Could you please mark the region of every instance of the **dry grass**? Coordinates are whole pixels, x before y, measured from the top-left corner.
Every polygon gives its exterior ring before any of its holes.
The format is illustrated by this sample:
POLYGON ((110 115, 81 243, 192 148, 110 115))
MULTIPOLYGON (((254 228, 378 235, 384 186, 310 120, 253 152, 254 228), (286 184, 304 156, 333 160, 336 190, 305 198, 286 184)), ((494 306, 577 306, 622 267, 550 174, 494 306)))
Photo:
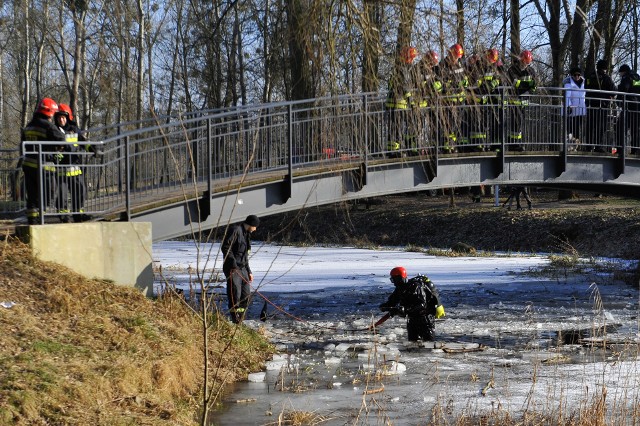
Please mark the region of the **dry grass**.
MULTIPOLYGON (((0 302, 14 302, 15 306, 7 308, 0 307, 0 328, 3 334, 0 349, 0 424, 25 425, 63 424, 67 425, 194 424, 198 422, 198 416, 203 365, 201 325, 197 317, 176 298, 149 300, 135 290, 95 280, 88 280, 59 265, 37 260, 31 256, 29 247, 13 240, 0 241, 0 302)), ((209 339, 212 365, 215 373, 213 388, 223 389, 225 383, 246 377, 248 370, 257 368, 272 351, 264 339, 245 327, 236 327, 214 315, 209 339)))

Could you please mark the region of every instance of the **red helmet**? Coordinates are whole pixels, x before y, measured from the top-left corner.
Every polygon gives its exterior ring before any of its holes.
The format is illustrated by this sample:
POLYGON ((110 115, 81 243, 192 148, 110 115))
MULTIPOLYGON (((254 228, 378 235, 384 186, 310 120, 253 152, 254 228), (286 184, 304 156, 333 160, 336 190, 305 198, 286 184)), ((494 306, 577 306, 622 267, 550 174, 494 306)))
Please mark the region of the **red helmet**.
POLYGON ((59 110, 58 114, 62 114, 67 116, 69 120, 73 120, 73 116, 72 111, 69 105, 61 103, 58 106, 59 110))
POLYGON ((531 63, 533 60, 533 56, 531 51, 529 50, 523 50, 520 55, 520 59, 523 63, 527 65, 531 63))
POLYGON ((393 277, 399 276, 406 279, 408 277, 407 272, 405 268, 401 266, 396 266, 398 267, 394 267, 390 272, 390 276, 393 277))
POLYGON ((439 62, 439 57, 438 53, 433 50, 432 50, 428 52, 427 51, 426 58, 428 58, 428 62, 432 65, 437 65, 439 62))
POLYGON ((400 52, 400 56, 403 62, 407 64, 411 64, 416 57, 417 57, 418 53, 417 49, 413 47, 403 47, 400 52))
POLYGON ((50 118, 54 116, 54 115, 58 110, 58 105, 53 99, 49 98, 43 98, 39 103, 36 108, 35 112, 46 116, 50 118))
POLYGON ((453 57, 457 59, 459 59, 463 57, 464 51, 462 45, 458 43, 456 43, 450 47, 450 51, 453 57))
POLYGON ((493 48, 492 49, 488 49, 486 53, 486 57, 489 63, 493 64, 498 62, 499 58, 499 52, 497 49, 493 48))

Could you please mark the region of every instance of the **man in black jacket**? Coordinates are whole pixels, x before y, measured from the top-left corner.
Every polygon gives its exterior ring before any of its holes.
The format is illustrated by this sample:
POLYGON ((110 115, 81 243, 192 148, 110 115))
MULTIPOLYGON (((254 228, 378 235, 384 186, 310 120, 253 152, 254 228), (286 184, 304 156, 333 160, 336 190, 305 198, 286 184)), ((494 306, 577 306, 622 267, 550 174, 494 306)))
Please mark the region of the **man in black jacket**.
POLYGON ((240 323, 244 318, 249 302, 251 289, 250 284, 253 280, 253 275, 249 263, 249 257, 251 249, 251 233, 255 231, 259 225, 259 218, 254 215, 249 215, 243 223, 235 225, 227 234, 223 241, 221 249, 224 257, 223 271, 227 280, 227 288, 228 304, 231 320, 235 323, 240 323))
POLYGON ((616 91, 615 83, 607 73, 607 62, 604 60, 599 60, 596 65, 596 71, 589 74, 585 83, 587 111, 587 139, 588 144, 593 146, 595 151, 605 152, 605 136, 608 129, 608 118, 611 105, 612 95, 600 91, 616 91))
POLYGON ((407 280, 407 273, 404 267, 399 266, 392 269, 390 273, 390 279, 396 288, 386 302, 380 305, 380 309, 394 315, 407 316, 408 341, 434 341, 435 319, 445 316, 444 308, 440 303, 437 290, 429 278, 421 274, 407 280))
POLYGON ((627 132, 630 131, 630 139, 627 145, 632 147, 630 153, 637 154, 640 143, 640 75, 636 72, 631 70, 630 65, 624 64, 619 69, 621 80, 617 90, 626 94, 622 100, 622 113, 617 124, 617 142, 619 147, 623 146, 627 132))

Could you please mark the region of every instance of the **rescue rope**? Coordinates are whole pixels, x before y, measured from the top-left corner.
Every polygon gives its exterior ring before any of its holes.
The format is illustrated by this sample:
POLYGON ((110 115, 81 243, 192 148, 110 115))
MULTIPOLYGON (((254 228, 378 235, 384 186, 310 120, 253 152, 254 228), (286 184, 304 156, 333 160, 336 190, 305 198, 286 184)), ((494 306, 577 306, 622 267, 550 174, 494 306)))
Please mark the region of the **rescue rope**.
POLYGON ((233 273, 237 273, 246 284, 248 284, 254 293, 259 295, 264 301, 289 318, 307 325, 312 328, 336 331, 353 332, 372 331, 375 333, 376 328, 373 321, 370 326, 364 328, 341 328, 334 326, 324 326, 316 324, 285 311, 281 306, 276 304, 263 294, 248 281, 243 275, 238 272, 231 272, 233 273))

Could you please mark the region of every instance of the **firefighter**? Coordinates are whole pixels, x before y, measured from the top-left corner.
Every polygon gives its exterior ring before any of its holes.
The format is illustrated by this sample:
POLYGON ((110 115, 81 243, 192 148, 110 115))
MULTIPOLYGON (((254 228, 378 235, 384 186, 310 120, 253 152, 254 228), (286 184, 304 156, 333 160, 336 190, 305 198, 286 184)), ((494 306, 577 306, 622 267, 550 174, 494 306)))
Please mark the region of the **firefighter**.
POLYGON ((77 124, 73 119, 72 110, 68 104, 59 103, 59 111, 54 115, 55 123, 65 134, 66 143, 63 150, 64 154, 61 154, 58 162, 61 166, 57 168, 59 185, 56 203, 61 222, 65 223, 69 222, 69 213, 73 212, 73 222, 83 222, 89 220, 89 216, 84 214, 84 204, 86 196, 86 188, 83 173, 81 166, 83 157, 79 154, 84 148, 77 143, 86 139, 81 134, 77 124), (69 195, 71 199, 71 210, 69 210, 69 195))
POLYGON ((619 69, 621 80, 617 88, 618 92, 623 92, 628 94, 624 96, 622 113, 617 124, 617 141, 619 147, 623 147, 625 137, 628 131, 630 131, 630 139, 628 145, 631 146, 631 154, 637 154, 640 146, 640 108, 638 102, 640 102, 640 75, 636 72, 631 70, 630 65, 624 64, 619 69))
POLYGON ((418 54, 417 50, 413 47, 403 47, 400 52, 398 62, 388 86, 388 94, 385 103, 386 116, 388 125, 388 135, 387 150, 394 156, 398 155, 403 147, 403 143, 407 130, 407 121, 411 95, 411 66, 418 54))
POLYGON ((588 144, 596 151, 601 152, 605 152, 605 140, 608 129, 608 120, 611 107, 611 101, 614 96, 601 91, 615 91, 616 87, 613 81, 607 72, 608 63, 604 60, 598 60, 596 64, 596 70, 592 72, 588 75, 585 83, 587 112, 587 127, 586 135, 588 144))
POLYGON ((507 72, 507 77, 508 83, 511 87, 507 103, 510 114, 509 126, 507 138, 511 149, 518 151, 524 151, 523 138, 524 111, 528 104, 528 100, 522 96, 533 91, 536 89, 536 84, 534 71, 530 65, 534 59, 531 50, 523 50, 511 66, 507 72))
POLYGON ((380 305, 380 310, 407 318, 408 341, 434 341, 435 319, 445 316, 444 308, 440 302, 438 292, 433 283, 428 277, 421 275, 409 279, 405 267, 397 266, 390 271, 390 281, 394 284, 395 289, 386 302, 380 305))
POLYGON ((444 136, 443 153, 450 153, 457 152, 459 147, 468 143, 468 139, 463 128, 465 126, 463 114, 463 107, 466 97, 465 91, 469 84, 465 69, 460 60, 464 54, 464 50, 461 44, 457 43, 450 47, 445 57, 440 64, 441 77, 443 85, 443 92, 442 101, 444 109, 443 114, 443 130, 444 136))
MULTIPOLYGON (((439 61, 439 54, 432 50, 425 53, 414 69, 414 74, 413 78, 415 91, 411 97, 413 106, 418 108, 415 114, 417 125, 416 134, 421 135, 425 135, 428 143, 435 145, 438 121, 436 117, 436 106, 438 102, 438 97, 442 94, 443 86, 440 78, 439 61)), ((415 149, 413 153, 419 153, 415 149)))
MULTIPOLYGON (((50 205, 56 193, 56 182, 54 158, 53 152, 61 147, 46 147, 42 148, 45 153, 42 159, 42 176, 40 176, 38 154, 34 152, 24 154, 22 158, 22 169, 24 174, 27 202, 26 214, 28 223, 33 224, 40 223, 40 206, 41 200, 44 210, 50 205), (42 193, 43 200, 39 199, 42 193)), ((55 114, 58 110, 58 105, 52 98, 44 98, 38 103, 31 120, 21 132, 21 141, 65 141, 65 135, 52 121, 55 114)), ((33 152, 33 146, 29 149, 33 152)))
POLYGON ((471 134, 470 136, 472 144, 480 151, 486 151, 491 149, 489 142, 498 143, 499 139, 499 127, 501 98, 498 89, 501 83, 501 77, 498 69, 499 57, 499 51, 494 48, 486 50, 480 61, 480 65, 478 71, 478 77, 475 81, 476 87, 475 95, 479 99, 479 103, 482 107, 482 113, 479 120, 472 124, 471 134))
POLYGON ((226 234, 221 247, 222 253, 224 259, 223 266, 223 272, 227 280, 227 286, 228 306, 232 322, 239 323, 244 319, 250 300, 250 284, 253 280, 253 275, 249 263, 249 258, 251 250, 251 234, 258 228, 260 221, 256 215, 249 215, 243 222, 232 227, 226 234))

